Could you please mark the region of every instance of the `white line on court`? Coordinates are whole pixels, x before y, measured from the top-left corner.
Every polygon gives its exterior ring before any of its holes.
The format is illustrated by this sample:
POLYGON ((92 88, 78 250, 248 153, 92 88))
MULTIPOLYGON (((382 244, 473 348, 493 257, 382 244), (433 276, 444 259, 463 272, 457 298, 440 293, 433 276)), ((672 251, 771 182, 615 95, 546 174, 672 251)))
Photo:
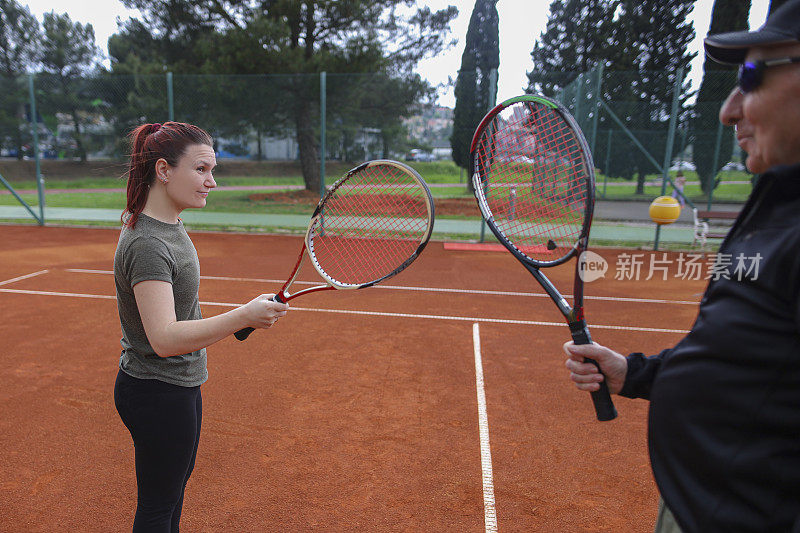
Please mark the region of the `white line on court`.
POLYGON ((480 440, 482 475, 485 522, 485 529, 487 533, 494 533, 498 532, 494 491, 492 465, 487 412, 480 342, 479 323, 473 323, 473 338, 478 408, 478 420, 480 440))
MULTIPOLYGON (((538 297, 550 298, 547 294, 526 292, 466 289, 383 285, 377 285, 372 288, 395 290, 472 294, 507 296, 538 297)), ((590 300, 624 302, 665 304, 688 305, 698 305, 699 301, 672 300, 605 296, 597 296, 585 295, 584 300, 590 300)), ((283 284, 287 280, 281 279, 274 279, 210 276, 201 276, 201 279, 258 283, 283 284)), ((68 272, 113 275, 112 271, 81 269, 64 269, 68 272)), ((292 284, 303 285, 319 285, 319 282, 296 281, 292 284)), ((565 293, 564 298, 571 298, 573 296, 565 293)))
POLYGON ((0 281, 0 286, 27 279, 43 274, 48 273, 50 270, 43 270, 7 280, 3 281, 0 281))
MULTIPOLYGON (((380 312, 351 310, 292 307, 293 311, 301 311, 371 316, 441 320, 525 325, 565 327, 565 322, 553 322, 518 320, 512 319, 453 316, 380 312)), ((0 293, 10 293, 36 295, 102 299, 115 300, 114 296, 45 291, 40 291, 0 288, 0 293)), ((688 330, 627 326, 591 324, 590 329, 604 329, 659 333, 676 333, 687 334, 688 330)), ((236 303, 201 301, 200 305, 227 307, 237 307, 244 304, 236 303)))
POLYGON ((100 299, 111 300, 116 300, 116 296, 98 295, 90 294, 72 293, 48 291, 40 291, 17 289, 9 289, 5 288, 0 290, 0 292, 7 293, 35 295, 52 296, 58 296, 80 298, 100 299))

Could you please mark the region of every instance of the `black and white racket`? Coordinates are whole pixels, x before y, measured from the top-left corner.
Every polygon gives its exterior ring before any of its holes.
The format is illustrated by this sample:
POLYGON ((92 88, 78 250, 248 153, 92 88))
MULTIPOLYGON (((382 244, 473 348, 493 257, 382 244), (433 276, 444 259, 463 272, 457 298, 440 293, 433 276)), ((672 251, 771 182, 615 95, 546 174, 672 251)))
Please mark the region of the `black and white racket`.
MULTIPOLYGON (((434 222, 434 205, 429 187, 416 171, 404 164, 389 160, 377 160, 364 163, 351 170, 331 186, 314 211, 294 269, 274 300, 284 303, 299 296, 322 290, 367 288, 392 277, 408 267, 420 254, 430 239, 434 222), (296 278, 306 252, 316 270, 326 283, 291 294, 287 291, 296 278)), ((248 327, 235 332, 236 339, 243 340, 255 329, 248 327)))
MULTIPOLYGON (((575 344, 588 344, 592 342, 584 316, 583 299, 582 254, 587 248, 594 204, 594 165, 588 145, 576 121, 559 103, 540 96, 526 95, 506 100, 491 110, 478 126, 471 144, 472 176, 477 202, 489 228, 497 238, 530 272, 556 304, 568 323, 575 344), (577 256, 574 280, 574 301, 572 307, 540 269, 560 265, 577 256)), ((598 420, 611 420, 617 416, 606 382, 602 381, 599 390, 591 393, 598 420)))

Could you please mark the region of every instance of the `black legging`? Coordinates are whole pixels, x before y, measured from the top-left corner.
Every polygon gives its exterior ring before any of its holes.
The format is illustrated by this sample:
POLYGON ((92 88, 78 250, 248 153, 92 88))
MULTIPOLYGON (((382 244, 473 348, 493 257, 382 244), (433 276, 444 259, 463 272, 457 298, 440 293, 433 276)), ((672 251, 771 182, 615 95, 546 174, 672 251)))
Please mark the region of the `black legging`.
POLYGON ((201 428, 202 414, 202 401, 200 387, 183 387, 152 379, 137 379, 120 370, 117 375, 114 392, 115 405, 122 420, 130 432, 134 442, 138 500, 133 528, 133 533, 178 533, 185 488, 194 466, 201 428))

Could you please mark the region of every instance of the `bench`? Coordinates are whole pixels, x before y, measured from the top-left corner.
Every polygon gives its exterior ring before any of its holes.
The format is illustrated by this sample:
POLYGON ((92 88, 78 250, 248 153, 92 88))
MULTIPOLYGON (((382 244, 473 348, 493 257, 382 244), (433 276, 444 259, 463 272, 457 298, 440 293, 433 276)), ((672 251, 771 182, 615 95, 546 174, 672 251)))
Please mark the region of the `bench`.
POLYGON ((698 241, 703 248, 708 238, 714 238, 721 239, 727 236, 727 231, 723 232, 718 231, 714 232, 710 232, 709 220, 726 220, 731 222, 737 218, 739 213, 735 211, 725 211, 699 210, 693 208, 694 228, 694 234, 693 247, 698 241))

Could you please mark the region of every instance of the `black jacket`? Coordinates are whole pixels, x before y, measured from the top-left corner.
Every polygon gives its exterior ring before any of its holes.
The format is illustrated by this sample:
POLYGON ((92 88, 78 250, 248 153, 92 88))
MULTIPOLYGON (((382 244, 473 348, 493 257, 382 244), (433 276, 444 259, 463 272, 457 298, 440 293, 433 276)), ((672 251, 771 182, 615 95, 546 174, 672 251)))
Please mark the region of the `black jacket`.
POLYGON ((629 368, 622 396, 650 398, 649 445, 652 468, 659 490, 684 532, 800 531, 800 165, 776 168, 761 177, 719 252, 718 280, 711 279, 699 307, 699 315, 689 334, 678 345, 653 357, 632 354, 628 359, 629 368))

